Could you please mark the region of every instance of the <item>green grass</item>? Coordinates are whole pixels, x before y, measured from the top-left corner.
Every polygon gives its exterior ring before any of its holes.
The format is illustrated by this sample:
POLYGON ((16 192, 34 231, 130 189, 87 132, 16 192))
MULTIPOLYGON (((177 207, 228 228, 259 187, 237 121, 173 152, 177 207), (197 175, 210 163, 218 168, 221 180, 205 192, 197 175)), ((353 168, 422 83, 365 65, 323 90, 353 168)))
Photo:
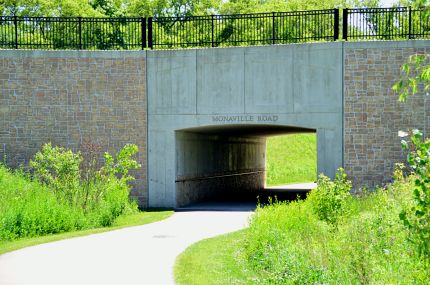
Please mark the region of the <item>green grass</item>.
POLYGON ((252 218, 249 228, 239 232, 206 240, 193 245, 184 252, 177 260, 175 278, 179 284, 311 284, 430 284, 430 266, 418 255, 416 245, 410 240, 408 230, 399 218, 399 213, 412 205, 412 180, 404 183, 397 182, 390 186, 388 190, 381 190, 358 197, 349 198, 343 214, 335 226, 319 219, 311 200, 277 203, 258 209, 252 218))
POLYGON ((317 149, 316 142, 316 134, 312 133, 310 134, 293 134, 281 136, 269 137, 266 143, 266 167, 267 173, 266 182, 267 186, 307 182, 311 182, 315 181, 317 177, 316 160, 317 149))
POLYGON ((175 280, 178 285, 194 285, 245 284, 246 280, 252 280, 253 276, 246 269, 245 265, 241 263, 242 258, 238 258, 241 254, 242 243, 245 237, 245 231, 240 231, 201 241, 189 247, 182 254, 178 256, 174 270, 175 276, 175 280))
POLYGON ((10 241, 0 241, 0 254, 2 254, 26 247, 70 238, 83 236, 115 230, 127 227, 142 225, 162 220, 170 217, 173 213, 173 211, 167 210, 161 210, 159 211, 142 211, 140 212, 118 217, 112 226, 79 231, 67 232, 63 233, 30 238, 26 238, 10 241))

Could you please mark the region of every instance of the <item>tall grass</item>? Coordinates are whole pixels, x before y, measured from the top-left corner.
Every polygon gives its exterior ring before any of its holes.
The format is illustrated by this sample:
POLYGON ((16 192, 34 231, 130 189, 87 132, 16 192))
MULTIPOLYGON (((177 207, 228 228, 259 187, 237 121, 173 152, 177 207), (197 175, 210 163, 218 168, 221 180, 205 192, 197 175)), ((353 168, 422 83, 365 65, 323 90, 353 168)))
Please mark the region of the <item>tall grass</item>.
POLYGON ((399 216, 400 212, 414 204, 412 192, 415 177, 405 180, 399 179, 386 189, 379 189, 371 193, 365 193, 360 196, 333 194, 343 200, 341 211, 334 211, 337 216, 336 220, 321 218, 319 212, 323 210, 329 213, 333 210, 316 203, 320 196, 316 195, 309 199, 290 202, 276 202, 264 207, 258 207, 251 219, 249 228, 239 232, 199 242, 188 249, 177 259, 175 278, 179 284, 265 284, 269 285, 308 284, 430 284, 430 264, 420 254, 409 230, 403 223, 399 216), (210 260, 210 265, 206 265, 205 260, 210 260))
POLYGON ((37 181, 33 181, 22 173, 18 171, 14 173, 10 171, 4 166, 0 164, 0 240, 11 240, 23 237, 27 237, 58 233, 86 228, 90 226, 82 211, 69 205, 66 201, 57 198, 47 187, 42 185, 37 181))
POLYGON ((82 157, 80 153, 75 154, 68 150, 46 144, 30 163, 34 175, 25 174, 21 171, 12 171, 0 164, 0 241, 10 241, 25 237, 32 237, 78 230, 109 226, 113 224, 120 215, 137 212, 137 204, 129 199, 130 188, 126 182, 132 179, 127 170, 141 166, 130 157, 137 152, 137 147, 133 145, 126 145, 115 158, 105 153, 105 163, 99 170, 94 167, 88 171, 81 170, 82 157))
POLYGON ((266 142, 266 172, 267 170, 266 184, 269 186, 305 182, 311 182, 315 181, 317 177, 316 147, 316 134, 289 134, 289 135, 269 137, 266 142))
POLYGON ((276 203, 266 207, 257 209, 245 238, 245 257, 249 267, 258 275, 254 284, 430 284, 430 266, 417 254, 416 247, 409 239, 408 231, 399 218, 400 212, 411 203, 411 181, 403 183, 396 182, 386 190, 379 189, 362 197, 351 197, 347 200, 344 213, 334 225, 319 219, 312 200, 276 203))

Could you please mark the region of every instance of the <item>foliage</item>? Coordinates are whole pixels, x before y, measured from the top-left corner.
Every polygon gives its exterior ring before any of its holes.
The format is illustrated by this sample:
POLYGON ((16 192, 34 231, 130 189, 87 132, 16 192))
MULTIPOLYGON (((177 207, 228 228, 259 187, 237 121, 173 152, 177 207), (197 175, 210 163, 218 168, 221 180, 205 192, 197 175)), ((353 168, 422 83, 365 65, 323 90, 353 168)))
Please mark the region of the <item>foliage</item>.
MULTIPOLYGON (((18 21, 19 37, 27 48, 32 48, 31 44, 36 42, 50 48, 61 49, 140 49, 141 25, 138 18, 128 22, 124 17, 153 17, 159 20, 162 17, 179 17, 180 21, 153 22, 154 43, 169 48, 175 43, 184 42, 188 43, 178 47, 193 46, 197 42, 203 42, 208 45, 224 46, 227 42, 231 45, 247 45, 247 40, 252 39, 253 44, 268 44, 273 42, 272 36, 277 44, 301 42, 305 39, 319 38, 332 39, 333 31, 331 16, 325 15, 325 19, 311 15, 290 16, 287 22, 276 16, 274 20, 269 17, 264 18, 236 17, 224 18, 218 17, 214 31, 208 23, 200 20, 192 21, 182 21, 192 16, 227 14, 263 13, 343 8, 353 4, 361 6, 380 6, 380 0, 330 0, 326 1, 310 0, 273 0, 267 1, 245 0, 151 0, 147 1, 133 0, 63 0, 59 1, 47 0, 7 0, 0 4, 0 14, 8 16, 12 15, 23 16, 50 16, 113 17, 117 19, 109 23, 102 21, 80 21, 76 18, 69 21, 52 22, 39 19, 31 22, 25 21, 18 21), (274 23, 276 28, 271 28, 274 23), (182 32, 186 30, 194 32, 182 32)), ((15 47, 16 41, 13 33, 4 33, 2 41, 5 48, 15 47)), ((13 31, 16 27, 13 21, 8 20, 2 23, 9 26, 6 30, 13 31)), ((379 21, 371 25, 376 29, 387 21, 379 21)), ((389 28, 396 28, 394 18, 390 23, 389 28)), ((375 21, 369 18, 369 23, 375 21)))
POLYGON ((22 173, 9 171, 4 166, 0 166, 0 239, 11 240, 22 237, 43 235, 96 227, 112 225, 118 216, 137 211, 137 205, 129 200, 130 188, 127 183, 134 178, 129 173, 130 169, 141 167, 132 157, 138 150, 136 145, 127 145, 114 157, 109 154, 105 154, 106 161, 104 165, 98 168, 95 153, 99 149, 93 145, 84 150, 85 156, 50 144, 46 144, 30 163, 34 179, 22 173))
POLYGON ((311 192, 309 199, 313 205, 313 209, 320 220, 327 222, 334 225, 338 222, 339 218, 345 213, 347 200, 350 198, 350 192, 352 185, 351 181, 347 180, 346 174, 341 167, 337 172, 334 180, 332 182, 329 178, 322 174, 321 173, 317 181, 317 188, 311 192))
POLYGON ((349 4, 347 0, 329 0, 325 1, 311 0, 302 1, 304 0, 293 0, 285 1, 281 0, 263 1, 263 2, 255 0, 237 0, 233 1, 225 1, 221 7, 219 11, 223 14, 245 13, 268 12, 280 12, 289 11, 312 10, 325 9, 340 8, 345 7, 349 4))
POLYGON ((300 0, 291 0, 287 1, 279 0, 264 1, 248 0, 232 0, 228 1, 212 0, 150 0, 146 1, 134 0, 23 0, 5 0, 0 2, 0 14, 5 15, 30 16, 91 16, 106 17, 139 16, 148 17, 173 16, 182 17, 196 15, 205 15, 225 13, 244 13, 267 12, 318 9, 328 9, 336 7, 344 7, 350 3, 346 0, 330 0, 326 1, 308 0, 304 1, 300 0))
POLYGON ((93 9, 87 0, 16 0, 5 0, 0 2, 0 14, 10 16, 50 16, 54 17, 61 16, 85 16, 89 17, 102 16, 104 15, 93 9))
POLYGON ((63 199, 56 196, 52 190, 36 181, 32 181, 29 177, 19 171, 13 173, 4 166, 0 164, 0 240, 9 240, 27 236, 36 236, 63 232, 77 229, 86 228, 85 220, 82 212, 78 209, 71 207, 69 203, 63 199))
POLYGON ((314 242, 311 236, 314 235, 318 236, 318 230, 322 233, 318 228, 319 224, 318 219, 313 213, 310 203, 304 203, 302 200, 290 203, 280 202, 272 204, 266 207, 257 209, 251 220, 245 243, 244 257, 248 263, 248 267, 257 273, 256 284, 315 284, 318 280, 322 282, 327 279, 321 267, 311 262, 306 264, 305 260, 309 258, 306 254, 306 247, 314 242), (300 244, 307 246, 302 246, 296 243, 291 243, 297 236, 297 232, 301 232, 300 244))
POLYGON ((65 199, 72 204, 78 204, 80 199, 79 185, 80 181, 80 165, 82 158, 79 154, 75 154, 70 150, 65 150, 64 148, 55 146, 54 148, 49 142, 43 146, 41 151, 36 154, 33 160, 30 161, 30 166, 34 173, 34 177, 43 184, 48 185, 53 190, 55 195, 65 199))
POLYGON ((119 152, 116 156, 116 158, 112 157, 107 151, 104 155, 105 160, 105 164, 101 170, 104 175, 112 177, 112 176, 116 175, 120 176, 122 180, 129 181, 135 179, 128 174, 130 169, 136 169, 141 167, 141 165, 135 161, 132 157, 138 152, 138 147, 133 144, 126 144, 119 152))
POLYGON ((407 6, 420 7, 424 7, 430 5, 429 0, 400 0, 400 5, 407 6))
MULTIPOLYGON (((413 190, 413 197, 414 203, 400 214, 401 219, 411 232, 412 239, 417 243, 419 253, 430 262, 430 137, 423 141, 423 134, 418 130, 413 130, 411 137, 411 148, 408 154, 408 163, 416 175, 413 190)), ((402 145, 405 150, 409 150, 409 145, 406 141, 402 141, 402 145)))
MULTIPOLYGON (((279 202, 263 207, 259 207, 251 218, 250 227, 239 235, 235 234, 203 241, 193 246, 199 249, 199 254, 205 257, 200 260, 210 260, 210 267, 184 257, 178 259, 177 269, 187 264, 187 277, 183 279, 176 273, 176 280, 214 280, 232 272, 243 272, 243 274, 233 274, 226 284, 268 284, 272 285, 307 284, 430 284, 430 268, 417 253, 413 244, 407 238, 409 234, 408 230, 399 219, 399 214, 403 208, 411 206, 415 202, 410 195, 410 189, 414 183, 414 177, 406 179, 399 179, 385 189, 379 189, 361 196, 353 196, 345 201, 345 205, 347 218, 338 220, 337 227, 333 228, 330 224, 319 219, 311 200, 287 202, 279 202), (223 243, 222 250, 212 250, 213 247, 219 248, 223 243), (229 263, 228 269, 221 265, 229 263), (237 262, 228 262, 233 257, 237 262)), ((191 281, 182 284, 193 284, 191 281)), ((216 284, 208 281, 207 284, 216 284)))
POLYGON ((317 177, 316 148, 316 134, 290 134, 283 136, 276 136, 267 138, 266 143, 266 168, 267 172, 266 183, 268 186, 305 182, 315 182, 317 177))
POLYGON ((403 75, 401 79, 397 82, 392 87, 395 92, 399 93, 399 101, 405 102, 410 95, 414 95, 420 90, 419 85, 424 83, 424 91, 428 92, 430 88, 430 66, 428 62, 429 55, 424 54, 416 54, 409 57, 409 63, 405 63, 402 67, 403 75))
MULTIPOLYGON (((421 131, 415 129, 410 132, 410 144, 405 140, 401 140, 402 148, 408 152, 407 162, 415 175, 415 178, 412 195, 414 203, 405 208, 400 214, 400 218, 409 230, 410 238, 416 243, 419 254, 429 262, 430 260, 430 180, 430 138, 423 139, 424 135, 421 131)), ((409 57, 409 62, 402 66, 403 75, 401 79, 392 86, 393 90, 399 94, 399 101, 405 102, 410 95, 414 95, 420 92, 428 92, 430 88, 430 67, 428 54, 416 54, 409 57)), ((427 1, 415 1, 417 5, 429 4, 427 1)), ((427 6, 425 17, 430 17, 430 8, 427 6)))

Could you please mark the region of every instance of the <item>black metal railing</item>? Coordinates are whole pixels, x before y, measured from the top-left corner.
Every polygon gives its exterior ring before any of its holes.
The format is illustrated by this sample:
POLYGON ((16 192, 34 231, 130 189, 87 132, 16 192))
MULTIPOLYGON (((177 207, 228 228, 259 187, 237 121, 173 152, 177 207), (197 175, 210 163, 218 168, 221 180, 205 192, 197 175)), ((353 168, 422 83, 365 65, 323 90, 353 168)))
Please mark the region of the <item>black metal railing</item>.
POLYGON ((384 40, 409 39, 430 38, 430 26, 429 15, 422 9, 414 9, 410 7, 397 7, 393 8, 376 8, 354 9, 343 9, 343 39, 348 40, 358 40, 371 39, 384 40))
POLYGON ((145 48, 146 40, 146 18, 94 18, 72 17, 32 17, 0 16, 0 48, 29 49, 98 49, 102 50, 115 49, 130 49, 145 48))
POLYGON ((395 8, 366 8, 346 9, 340 14, 338 9, 230 15, 192 16, 188 17, 112 18, 56 17, 30 17, 0 16, 0 49, 98 49, 102 50, 119 49, 159 49, 197 47, 209 47, 276 44, 297 43, 315 41, 358 40, 375 39, 381 40, 430 38, 430 27, 429 14, 422 9, 415 9, 404 7, 395 8))
POLYGON ((149 27, 151 27, 151 32, 148 45, 151 47, 171 48, 178 47, 183 48, 192 46, 207 47, 272 44, 293 43, 323 40, 330 41, 337 40, 339 35, 337 27, 339 9, 332 9, 330 10, 324 10, 249 14, 231 15, 219 15, 192 17, 171 17, 149 18, 149 27))

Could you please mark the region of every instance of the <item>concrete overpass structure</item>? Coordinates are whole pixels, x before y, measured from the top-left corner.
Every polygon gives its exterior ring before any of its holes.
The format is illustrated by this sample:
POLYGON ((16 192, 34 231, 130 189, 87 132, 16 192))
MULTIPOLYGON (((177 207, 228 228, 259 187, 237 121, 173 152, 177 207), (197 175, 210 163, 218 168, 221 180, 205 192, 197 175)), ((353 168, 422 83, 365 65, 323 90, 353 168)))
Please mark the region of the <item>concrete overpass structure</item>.
POLYGON ((337 167, 344 167, 357 188, 364 186, 371 187, 389 182, 394 163, 404 159, 396 131, 417 127, 426 133, 430 123, 428 98, 421 96, 414 97, 408 104, 400 104, 390 88, 400 75, 400 67, 412 53, 430 52, 430 41, 393 41, 389 42, 344 42, 205 49, 141 51, 0 51, 0 153, 10 165, 25 164, 42 145, 48 141, 77 150, 84 141, 89 139, 103 147, 103 151, 115 152, 126 143, 136 143, 141 151, 138 158, 144 167, 135 173, 137 178, 132 195, 138 198, 141 206, 158 207, 177 207, 218 194, 225 195, 241 194, 264 188, 265 138, 270 135, 300 132, 316 132, 318 170, 333 178, 337 167))
POLYGON ((221 191, 255 190, 264 188, 265 148, 265 137, 269 135, 305 131, 317 132, 318 152, 318 171, 333 176, 337 168, 342 166, 343 153, 342 146, 342 45, 335 43, 311 45, 277 46, 151 52, 147 54, 148 88, 148 165, 149 189, 158 189, 149 193, 149 200, 161 202, 157 206, 177 204, 181 205, 221 191))

